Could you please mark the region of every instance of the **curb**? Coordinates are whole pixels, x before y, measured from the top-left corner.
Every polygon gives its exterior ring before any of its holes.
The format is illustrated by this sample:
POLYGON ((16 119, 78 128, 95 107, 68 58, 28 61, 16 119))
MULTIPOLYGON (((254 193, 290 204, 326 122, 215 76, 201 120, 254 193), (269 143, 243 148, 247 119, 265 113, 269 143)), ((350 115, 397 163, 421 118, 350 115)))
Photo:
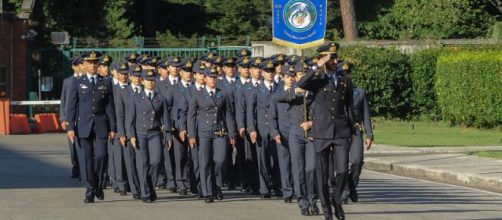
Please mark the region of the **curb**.
POLYGON ((474 174, 470 174, 460 173, 438 169, 432 169, 424 166, 403 164, 394 164, 390 162, 372 158, 366 158, 364 164, 364 168, 373 171, 382 171, 389 172, 396 175, 441 182, 447 183, 455 185, 464 186, 486 190, 499 193, 502 193, 502 178, 489 178, 474 174))

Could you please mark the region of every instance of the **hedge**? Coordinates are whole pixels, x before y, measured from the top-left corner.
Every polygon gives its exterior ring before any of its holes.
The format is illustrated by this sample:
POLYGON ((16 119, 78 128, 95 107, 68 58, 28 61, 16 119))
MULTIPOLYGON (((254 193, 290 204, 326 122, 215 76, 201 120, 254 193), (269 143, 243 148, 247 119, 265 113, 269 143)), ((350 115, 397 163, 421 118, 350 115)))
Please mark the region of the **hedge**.
POLYGON ((486 50, 482 51, 468 50, 447 52, 439 57, 436 66, 436 79, 435 88, 443 119, 449 121, 453 124, 458 125, 484 127, 488 128, 497 126, 502 124, 502 50, 486 50))
POLYGON ((411 105, 411 98, 412 87, 410 74, 411 70, 408 56, 394 49, 374 48, 370 48, 359 46, 341 47, 340 55, 343 60, 354 63, 356 66, 353 73, 355 85, 366 90, 371 108, 373 114, 386 117, 394 117, 405 118, 409 116, 411 105))

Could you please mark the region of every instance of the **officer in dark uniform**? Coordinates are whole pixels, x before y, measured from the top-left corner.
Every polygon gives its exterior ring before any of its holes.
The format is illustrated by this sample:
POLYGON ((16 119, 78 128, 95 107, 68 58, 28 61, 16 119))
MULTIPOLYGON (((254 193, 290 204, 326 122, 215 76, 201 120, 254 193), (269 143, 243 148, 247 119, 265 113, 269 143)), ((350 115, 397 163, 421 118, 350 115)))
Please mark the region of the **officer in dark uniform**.
POLYGON ((285 60, 286 56, 282 54, 276 54, 272 56, 269 58, 273 60, 278 64, 276 68, 275 73, 274 79, 276 83, 281 84, 282 84, 282 79, 284 76, 283 72, 283 68, 285 64, 285 60))
POLYGON ((74 81, 69 92, 67 109, 68 125, 68 136, 73 143, 77 137, 81 148, 78 153, 81 175, 81 179, 86 189, 85 198, 84 203, 93 203, 95 195, 100 200, 104 200, 104 175, 106 167, 107 145, 107 141, 113 139, 116 133, 115 114, 113 99, 113 91, 112 84, 110 79, 105 79, 97 74, 99 53, 93 51, 83 55, 85 70, 86 74, 74 81))
POLYGON ((235 144, 235 122, 230 99, 227 94, 217 87, 217 70, 213 67, 206 69, 206 88, 199 92, 196 92, 190 103, 188 113, 188 136, 190 146, 199 146, 199 161, 201 181, 203 194, 206 198, 206 202, 210 203, 214 201, 214 196, 219 200, 223 199, 222 187, 225 173, 227 148, 235 144))
POLYGON ((203 65, 207 68, 211 67, 211 62, 217 55, 218 57, 218 53, 214 51, 209 51, 205 53, 200 57, 200 61, 201 60, 203 65))
POLYGON ((316 163, 316 174, 319 194, 324 213, 326 219, 332 219, 332 211, 330 203, 335 207, 335 216, 339 219, 344 219, 345 215, 342 205, 342 193, 347 182, 350 144, 351 138, 355 131, 357 125, 354 119, 353 102, 353 89, 350 77, 337 73, 334 59, 337 55, 339 45, 335 43, 329 43, 320 47, 317 51, 322 55, 317 65, 313 67, 317 72, 309 72, 299 81, 298 86, 302 89, 314 92, 314 110, 312 134, 317 154, 316 163), (334 178, 329 178, 329 162, 333 159, 335 174, 334 178), (328 179, 335 186, 334 193, 330 202, 328 179), (331 157, 333 151, 334 156, 331 157))
POLYGON ((216 68, 218 75, 218 79, 220 82, 223 78, 224 73, 223 70, 223 63, 224 57, 220 55, 216 55, 218 56, 214 56, 213 59, 210 60, 211 66, 217 67, 216 68))
MULTIPOLYGON (((246 97, 247 132, 249 133, 251 141, 257 145, 257 150, 260 185, 261 198, 270 198, 271 175, 280 180, 280 174, 273 175, 271 172, 273 168, 272 168, 270 159, 273 157, 272 152, 276 149, 275 142, 270 135, 270 118, 269 105, 271 97, 279 88, 278 84, 273 80, 276 64, 272 59, 264 62, 260 65, 264 80, 259 83, 256 87, 249 87, 247 92, 251 94, 246 97)), ((274 190, 277 196, 282 197, 279 187, 281 186, 280 181, 278 182, 274 182, 274 190)), ((273 162, 277 166, 278 162, 275 158, 273 162)), ((255 81, 255 76, 252 77, 255 81)))
MULTIPOLYGON (((348 183, 342 196, 344 203, 348 202, 349 197, 353 203, 358 201, 358 194, 356 189, 358 184, 364 162, 364 145, 366 145, 368 150, 371 148, 374 136, 373 135, 370 110, 366 96, 365 90, 357 87, 355 87, 353 91, 353 95, 354 103, 353 101, 355 118, 356 122, 364 126, 364 130, 356 129, 355 137, 352 141, 349 153, 349 172, 348 183), (363 144, 363 132, 366 136, 365 142, 363 144)), ((348 76, 352 77, 352 71, 354 64, 346 62, 342 66, 342 71, 348 76)))
MULTIPOLYGON (((74 74, 64 79, 62 89, 60 106, 59 113, 59 122, 61 123, 61 127, 65 130, 67 130, 68 122, 66 114, 67 114, 67 100, 70 88, 71 90, 72 81, 80 77, 81 73, 80 67, 83 62, 83 60, 80 55, 78 55, 72 58, 71 63, 74 74)), ((72 166, 71 178, 80 178, 80 173, 77 154, 78 141, 72 142, 68 137, 68 141, 70 152, 70 158, 72 166)))
MULTIPOLYGON (((134 149, 128 140, 126 133, 126 127, 125 120, 126 116, 130 110, 128 107, 131 106, 132 99, 135 94, 139 94, 142 90, 141 85, 141 73, 142 71, 140 66, 132 67, 135 69, 130 69, 127 62, 118 63, 117 69, 118 73, 118 83, 115 92, 115 103, 117 126, 117 145, 120 145, 123 161, 123 165, 126 171, 122 173, 124 177, 127 177, 127 184, 132 194, 134 199, 140 199, 139 182, 135 162, 136 162, 134 149), (128 83, 129 75, 131 73, 131 84, 128 83)), ((126 192, 121 192, 121 195, 126 195, 126 192)))
POLYGON ((105 78, 110 77, 110 67, 113 61, 112 57, 108 55, 104 55, 100 57, 99 60, 98 74, 105 78))
MULTIPOLYGON (((283 80, 283 85, 278 88, 275 94, 271 98, 269 110, 270 114, 270 136, 276 143, 281 180, 283 197, 286 203, 291 203, 293 198, 293 183, 291 169, 291 154, 289 146, 289 139, 291 127, 291 117, 290 113, 291 108, 289 103, 285 103, 277 102, 277 96, 289 90, 293 87, 294 81, 293 76, 286 76, 283 80)), ((291 68, 294 72, 294 68, 292 65, 291 68)))
MULTIPOLYGON (((290 104, 289 117, 290 124, 289 143, 289 148, 291 152, 292 172, 294 183, 294 187, 297 198, 297 202, 301 211, 301 215, 319 215, 319 209, 316 203, 318 197, 315 188, 315 151, 313 143, 309 138, 311 136, 310 131, 312 124, 311 106, 313 100, 313 96, 311 92, 306 92, 306 94, 296 94, 294 88, 288 86, 274 97, 278 103, 284 102, 290 104)), ((285 73, 285 82, 291 80, 298 81, 303 77, 305 72, 310 70, 308 66, 302 66, 299 61, 298 64, 294 66, 287 64, 284 69, 285 73)))
POLYGON ((236 53, 236 57, 238 58, 247 57, 251 57, 251 51, 247 49, 244 48, 239 50, 236 53))
POLYGON ((162 148, 170 147, 171 142, 165 142, 164 140, 171 140, 171 118, 168 110, 172 104, 161 94, 155 91, 155 86, 156 74, 154 70, 151 69, 147 70, 143 70, 143 91, 133 97, 128 114, 126 117, 126 133, 132 145, 135 149, 137 166, 141 195, 143 202, 148 203, 155 201, 157 197, 155 190, 155 184, 158 178, 160 163, 161 165, 162 148), (164 133, 165 139, 162 139, 161 133, 164 133))

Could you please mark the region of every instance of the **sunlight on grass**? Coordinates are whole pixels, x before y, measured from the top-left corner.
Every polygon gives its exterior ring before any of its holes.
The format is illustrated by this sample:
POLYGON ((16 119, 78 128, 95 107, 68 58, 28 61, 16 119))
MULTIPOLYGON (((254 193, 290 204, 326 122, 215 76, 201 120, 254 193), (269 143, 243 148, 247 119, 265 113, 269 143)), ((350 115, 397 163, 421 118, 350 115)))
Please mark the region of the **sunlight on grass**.
POLYGON ((448 146, 502 146, 502 129, 479 129, 473 128, 451 127, 447 124, 442 122, 423 122, 399 121, 387 120, 380 118, 374 118, 373 123, 376 143, 400 146, 419 147, 448 146))

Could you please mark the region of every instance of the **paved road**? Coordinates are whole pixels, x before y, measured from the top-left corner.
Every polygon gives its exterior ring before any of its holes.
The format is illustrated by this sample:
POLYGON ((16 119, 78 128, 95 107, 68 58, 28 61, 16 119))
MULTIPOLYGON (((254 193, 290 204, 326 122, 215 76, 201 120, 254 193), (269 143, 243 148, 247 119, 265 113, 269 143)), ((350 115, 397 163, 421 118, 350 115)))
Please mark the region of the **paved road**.
MULTIPOLYGON (((110 191, 105 191, 106 200, 91 204, 83 204, 83 190, 78 182, 69 178, 68 157, 64 136, 56 133, 46 135, 16 136, 0 136, 0 220, 20 219, 45 219, 49 220, 68 219, 135 219, 192 219, 196 220, 209 219, 283 219, 287 220, 306 219, 322 219, 322 216, 310 217, 299 216, 299 211, 295 204, 286 204, 279 200, 263 200, 241 194, 235 191, 225 193, 227 199, 213 204, 207 204, 192 197, 181 197, 175 194, 160 191, 158 203, 144 204, 126 197, 122 197, 110 191)), ((376 172, 364 171, 360 189, 360 203, 345 206, 348 219, 502 219, 502 195, 478 190, 407 178, 376 172)))

